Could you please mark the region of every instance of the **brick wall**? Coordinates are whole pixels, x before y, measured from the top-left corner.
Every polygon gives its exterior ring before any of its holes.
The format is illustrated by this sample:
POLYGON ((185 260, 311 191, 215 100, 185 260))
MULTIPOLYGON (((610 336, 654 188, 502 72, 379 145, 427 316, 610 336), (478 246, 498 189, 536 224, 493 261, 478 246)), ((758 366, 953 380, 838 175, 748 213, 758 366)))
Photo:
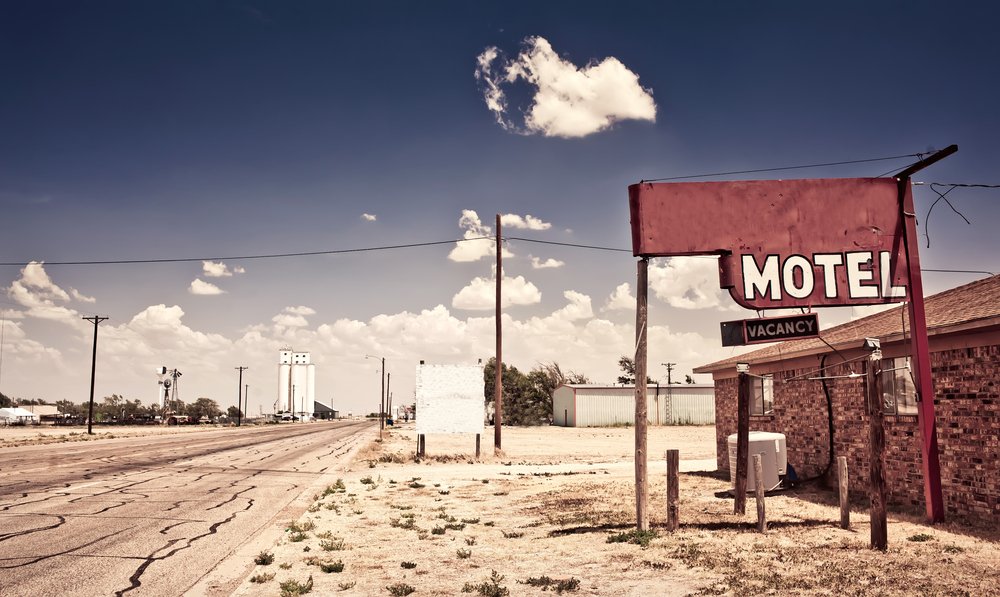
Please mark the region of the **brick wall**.
MULTIPOLYGON (((986 346, 950 349, 932 353, 931 358, 942 482, 947 516, 974 521, 1000 522, 1000 384, 1000 344, 986 346)), ((814 368, 775 372, 773 415, 751 417, 750 430, 785 433, 787 440, 788 462, 794 466, 800 478, 814 477, 823 473, 829 461, 829 442, 826 399, 821 381, 781 381, 810 371, 814 368)), ((866 496, 868 489, 868 418, 865 412, 863 378, 827 380, 833 404, 835 456, 847 456, 852 492, 866 496)), ((884 422, 886 437, 885 469, 889 504, 899 507, 924 508, 923 481, 919 432, 916 416, 886 416, 884 422)), ((716 379, 716 431, 718 468, 728 472, 727 436, 736 432, 736 378, 716 379)), ((861 373, 863 364, 857 362, 827 369, 826 376, 861 373)), ((834 463, 823 481, 832 488, 836 483, 836 468, 834 463)))

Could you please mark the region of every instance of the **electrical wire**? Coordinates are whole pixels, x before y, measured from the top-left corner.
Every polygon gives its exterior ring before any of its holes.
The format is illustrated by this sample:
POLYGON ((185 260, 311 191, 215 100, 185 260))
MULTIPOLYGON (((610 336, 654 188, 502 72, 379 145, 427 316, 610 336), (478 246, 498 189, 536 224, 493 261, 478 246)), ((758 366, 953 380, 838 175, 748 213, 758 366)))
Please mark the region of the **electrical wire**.
MULTIPOLYGON (((702 174, 651 179, 644 179, 639 182, 661 182, 665 181, 733 175, 781 171, 812 168, 854 164, 876 162, 915 157, 919 158, 927 154, 919 153, 892 156, 854 160, 779 167, 702 174)), ((895 169, 889 172, 897 171, 895 169)))
POLYGON ((505 240, 516 240, 524 242, 579 248, 610 251, 615 252, 625 252, 632 253, 632 249, 627 249, 590 245, 541 240, 537 239, 532 239, 519 237, 507 236, 505 240))
MULTIPOLYGON (((495 237, 474 237, 468 238, 427 242, 332 250, 274 254, 244 255, 240 256, 216 257, 167 258, 151 259, 73 261, 44 261, 45 265, 106 265, 176 263, 206 261, 233 261, 330 255, 413 248, 481 240, 493 240, 495 237)), ((19 262, 0 262, 0 266, 25 266, 29 263, 19 262)))

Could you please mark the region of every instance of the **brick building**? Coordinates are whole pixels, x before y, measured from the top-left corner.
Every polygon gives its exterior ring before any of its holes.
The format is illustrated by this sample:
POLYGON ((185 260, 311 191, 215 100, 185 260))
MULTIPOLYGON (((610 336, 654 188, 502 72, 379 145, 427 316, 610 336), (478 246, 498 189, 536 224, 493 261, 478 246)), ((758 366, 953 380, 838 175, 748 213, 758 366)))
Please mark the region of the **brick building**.
MULTIPOLYGON (((822 337, 784 342, 694 369, 696 373, 712 373, 715 381, 717 462, 720 470, 729 471, 726 436, 736 432, 737 400, 736 362, 748 362, 755 377, 751 408, 750 430, 785 433, 789 460, 801 478, 821 477, 830 488, 836 485, 836 456, 847 456, 852 493, 868 494, 868 418, 864 406, 863 368, 867 353, 860 348, 864 337, 879 337, 882 347, 886 445, 885 471, 890 505, 923 510, 924 504, 920 441, 914 387, 906 366, 910 349, 907 309, 899 307, 822 331, 822 337)), ((995 524, 1000 523, 1000 343, 1000 276, 994 276, 925 298, 943 492, 947 516, 995 524)))

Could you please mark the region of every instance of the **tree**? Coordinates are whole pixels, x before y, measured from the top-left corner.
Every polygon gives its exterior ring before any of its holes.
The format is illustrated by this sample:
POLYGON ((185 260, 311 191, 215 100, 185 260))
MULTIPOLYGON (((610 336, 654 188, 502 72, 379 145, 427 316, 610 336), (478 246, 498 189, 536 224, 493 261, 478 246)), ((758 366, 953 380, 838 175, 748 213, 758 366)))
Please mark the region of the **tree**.
MULTIPOLYGON (((552 394, 556 387, 565 383, 588 383, 587 377, 571 372, 564 374, 557 363, 553 362, 548 364, 540 364, 526 375, 522 373, 515 367, 504 364, 502 368, 503 399, 503 423, 510 425, 535 425, 551 423, 552 411, 552 394)), ((486 404, 492 403, 494 398, 496 359, 491 357, 484 368, 484 390, 486 404)))
POLYGON ((12 407, 14 403, 12 399, 6 395, 0 392, 0 408, 5 408, 12 407))
POLYGON ((227 410, 227 416, 232 419, 235 419, 243 417, 243 413, 238 407, 234 406, 229 406, 227 410))
POLYGON ((694 384, 696 383, 692 376, 690 375, 685 375, 685 383, 688 384, 694 384))
POLYGON ((60 413, 74 417, 84 416, 84 410, 82 405, 79 405, 68 400, 60 400, 55 403, 60 413))
POLYGON ((189 416, 196 421, 204 417, 214 419, 223 414, 216 401, 206 397, 200 397, 193 403, 186 406, 184 414, 189 416))
MULTIPOLYGON (((617 383, 625 385, 635 385, 635 364, 633 359, 623 355, 619 360, 618 365, 623 372, 624 373, 617 378, 617 383)), ((656 382, 647 375, 647 384, 652 384, 656 382)))

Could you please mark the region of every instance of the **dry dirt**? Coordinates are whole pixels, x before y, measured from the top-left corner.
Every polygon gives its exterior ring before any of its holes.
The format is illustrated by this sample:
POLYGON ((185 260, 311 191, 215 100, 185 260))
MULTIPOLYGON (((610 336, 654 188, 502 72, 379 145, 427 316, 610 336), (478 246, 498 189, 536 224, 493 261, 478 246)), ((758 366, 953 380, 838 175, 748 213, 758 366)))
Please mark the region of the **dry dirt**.
POLYGON ((174 426, 152 425, 93 426, 93 435, 88 435, 86 426, 59 426, 33 425, 31 426, 0 426, 0 448, 30 445, 35 445, 127 437, 187 433, 221 429, 216 425, 192 425, 174 426))
POLYGON ((890 513, 888 553, 869 550, 868 514, 862 503, 856 504, 850 530, 839 529, 839 511, 834 494, 806 486, 767 498, 768 533, 755 532, 756 510, 751 497, 745 516, 732 515, 732 500, 715 496, 729 485, 714 474, 714 427, 663 427, 650 429, 651 522, 655 533, 646 545, 612 540, 632 538, 635 518, 631 429, 504 428, 502 456, 492 455, 493 434, 482 437, 483 458, 474 459, 474 437, 428 437, 426 459, 414 463, 415 437, 412 423, 392 430, 359 454, 341 481, 312 497, 310 509, 285 529, 281 540, 260 555, 273 555, 273 563, 257 566, 236 595, 296 595, 309 587, 317 595, 423 595, 539 595, 557 593, 604 596, 801 594, 846 595, 1000 595, 1000 530, 967 527, 952 523, 933 527, 923 524, 919 516, 890 513), (681 530, 665 533, 665 490, 663 449, 681 450, 681 530))

